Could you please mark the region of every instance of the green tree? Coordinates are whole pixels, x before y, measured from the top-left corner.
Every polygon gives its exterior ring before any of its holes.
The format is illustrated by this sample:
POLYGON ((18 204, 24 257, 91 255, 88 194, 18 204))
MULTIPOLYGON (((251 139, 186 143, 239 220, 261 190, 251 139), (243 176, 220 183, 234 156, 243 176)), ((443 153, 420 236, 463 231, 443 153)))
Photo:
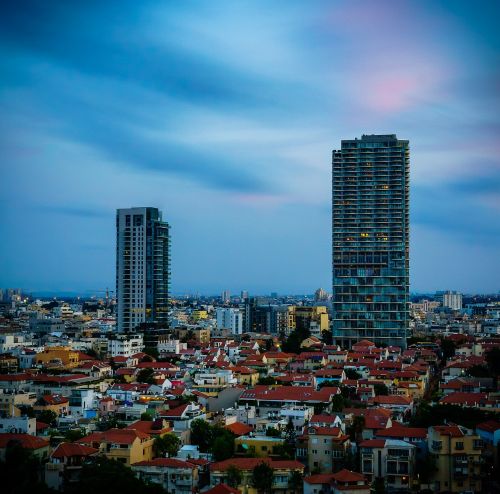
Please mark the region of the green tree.
POLYGON ((54 411, 50 410, 44 410, 39 413, 39 414, 37 418, 39 421, 47 424, 50 426, 55 426, 56 424, 57 419, 57 415, 54 411))
POLYGON ((19 442, 15 440, 10 440, 5 447, 5 457, 4 461, 0 461, 0 475, 2 491, 3 494, 27 494, 33 492, 40 494, 56 493, 53 489, 49 489, 45 483, 41 480, 42 476, 42 466, 39 459, 28 450, 24 449, 19 442))
POLYGON ((266 376, 264 377, 260 377, 257 383, 257 384, 262 385, 272 385, 276 384, 276 379, 271 376, 266 376))
POLYGON ((438 470, 436 462, 436 456, 430 453, 426 453, 422 458, 417 458, 416 463, 416 472, 419 478, 422 483, 429 483, 434 473, 438 470))
POLYGON ((291 459, 295 459, 296 453, 296 444, 297 436, 293 422, 293 421, 290 417, 284 432, 284 440, 285 438, 284 445, 285 451, 291 459))
POLYGON ((444 362, 445 361, 454 356, 456 350, 456 346, 453 340, 449 339, 443 339, 440 346, 443 358, 444 362))
POLYGON ((143 421, 152 421, 153 419, 152 415, 150 413, 146 412, 145 412, 141 414, 140 420, 143 421))
POLYGON ((332 332, 328 330, 324 330, 323 332, 322 330, 321 336, 322 340, 325 345, 332 345, 333 343, 333 337, 332 332))
POLYGON ((228 469, 226 471, 227 480, 227 484, 231 487, 236 488, 241 484, 243 477, 242 472, 239 468, 234 465, 230 465, 228 469))
POLYGON ((162 487, 158 484, 149 484, 137 478, 131 469, 123 464, 115 460, 111 460, 104 457, 98 457, 91 463, 85 463, 82 468, 79 482, 66 483, 64 490, 65 494, 87 494, 90 492, 104 492, 107 494, 136 494, 139 492, 142 494, 166 494, 162 487))
POLYGON ((346 405, 345 398, 340 394, 336 394, 332 399, 332 410, 336 412, 341 412, 345 407, 345 403, 346 405))
POLYGON ((494 379, 494 390, 498 389, 498 380, 500 373, 500 347, 495 347, 490 350, 485 354, 485 358, 490 374, 494 379))
POLYGON ((384 384, 380 383, 376 383, 375 385, 374 383, 374 391, 376 396, 382 396, 380 395, 387 396, 389 393, 388 387, 384 384))
POLYGON ((268 427, 266 430, 266 436, 271 437, 281 437, 281 433, 280 430, 273 427, 268 427))
POLYGON ((270 492, 272 488, 273 483, 274 471, 266 462, 262 462, 255 466, 252 472, 252 484, 255 489, 260 493, 265 494, 270 492))
POLYGON ((74 442, 80 439, 86 435, 84 431, 81 429, 69 429, 64 436, 66 441, 70 442, 74 442))
POLYGON ((353 421, 349 429, 349 434, 352 441, 359 442, 359 438, 360 439, 365 426, 365 420, 364 416, 360 415, 358 416, 354 416, 353 421))
POLYGON ((153 369, 148 368, 144 368, 139 371, 136 378, 137 382, 141 383, 154 384, 155 384, 154 376, 154 372, 153 369))
POLYGON ((375 494, 384 494, 386 493, 385 482, 384 478, 380 477, 377 477, 373 483, 372 485, 372 489, 375 494))
POLYGON ((191 434, 191 444, 199 446, 200 452, 207 453, 212 441, 212 429, 209 423, 202 419, 196 419, 192 421, 190 430, 191 434))
POLYGON ((294 470, 291 474, 289 480, 288 486, 291 491, 295 494, 301 494, 303 491, 303 478, 302 473, 298 470, 294 470))
POLYGON ((361 374, 354 369, 353 369, 347 368, 349 369, 344 369, 346 376, 349 379, 357 380, 361 378, 362 377, 361 374))
POLYGON ((161 437, 156 438, 153 445, 155 456, 165 457, 163 456, 173 457, 177 455, 180 445, 180 441, 178 437, 173 434, 169 433, 161 437))
POLYGON ((213 436, 214 438, 210 446, 211 451, 216 461, 222 461, 231 458, 234 454, 235 447, 234 436, 231 432, 224 429, 218 431, 222 428, 216 428, 213 432, 213 436))

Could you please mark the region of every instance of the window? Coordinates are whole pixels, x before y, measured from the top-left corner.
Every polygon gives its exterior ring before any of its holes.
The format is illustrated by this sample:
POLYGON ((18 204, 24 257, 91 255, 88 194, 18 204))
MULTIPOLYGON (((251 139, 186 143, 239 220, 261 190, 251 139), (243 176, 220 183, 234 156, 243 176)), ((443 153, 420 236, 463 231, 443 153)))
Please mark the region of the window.
POLYGON ((456 450, 463 450, 464 448, 464 443, 462 442, 456 442, 455 447, 456 450))

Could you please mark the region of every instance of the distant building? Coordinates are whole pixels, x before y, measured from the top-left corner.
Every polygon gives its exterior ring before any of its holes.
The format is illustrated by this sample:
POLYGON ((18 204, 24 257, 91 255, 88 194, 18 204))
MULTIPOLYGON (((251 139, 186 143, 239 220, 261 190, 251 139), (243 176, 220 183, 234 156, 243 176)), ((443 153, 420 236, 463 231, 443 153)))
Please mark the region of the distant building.
POLYGON ((448 308, 454 310, 461 310, 463 305, 462 301, 463 297, 462 294, 456 291, 446 291, 441 293, 437 293, 442 302, 443 307, 448 308))
POLYGON ((170 273, 170 248, 169 225, 162 220, 162 214, 157 208, 147 207, 118 209, 116 217, 117 242, 116 249, 116 282, 117 304, 117 326, 119 332, 132 331, 141 323, 152 322, 160 323, 166 326, 168 321, 168 308, 170 273))
POLYGON ((217 329, 229 329, 232 334, 243 334, 243 314, 239 309, 235 308, 217 308, 216 311, 217 329))
POLYGON ((409 141, 397 139, 396 135, 363 135, 360 139, 342 140, 341 149, 333 151, 332 167, 333 179, 332 183, 333 273, 333 334, 336 342, 344 347, 351 346, 353 342, 364 338, 389 345, 405 346, 409 323, 409 141))
POLYGON ((327 301, 329 297, 328 298, 328 293, 322 288, 318 288, 315 293, 314 298, 316 302, 323 301, 327 301))
POLYGON ((230 292, 227 290, 223 290, 221 296, 222 303, 229 303, 230 301, 230 292))

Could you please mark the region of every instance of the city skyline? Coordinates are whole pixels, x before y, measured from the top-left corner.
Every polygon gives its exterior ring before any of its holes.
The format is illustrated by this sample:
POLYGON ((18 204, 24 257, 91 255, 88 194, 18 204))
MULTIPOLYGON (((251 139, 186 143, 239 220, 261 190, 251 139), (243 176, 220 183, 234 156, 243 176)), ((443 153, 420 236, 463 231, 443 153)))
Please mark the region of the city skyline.
POLYGON ((0 55, 6 74, 0 85, 1 133, 0 232, 0 284, 35 291, 87 291, 114 287, 115 254, 114 219, 116 207, 154 206, 162 210, 172 227, 172 292, 235 293, 247 288, 251 293, 312 293, 317 287, 330 288, 331 263, 330 156, 340 139, 363 134, 395 133, 411 140, 411 292, 455 291, 498 293, 500 233, 498 224, 500 171, 497 134, 500 127, 498 92, 498 35, 495 26, 499 5, 481 1, 481 8, 466 2, 388 2, 374 4, 358 2, 276 3, 198 5, 196 9, 150 2, 94 5, 55 5, 47 10, 33 2, 26 10, 11 4, 0 20, 0 55))

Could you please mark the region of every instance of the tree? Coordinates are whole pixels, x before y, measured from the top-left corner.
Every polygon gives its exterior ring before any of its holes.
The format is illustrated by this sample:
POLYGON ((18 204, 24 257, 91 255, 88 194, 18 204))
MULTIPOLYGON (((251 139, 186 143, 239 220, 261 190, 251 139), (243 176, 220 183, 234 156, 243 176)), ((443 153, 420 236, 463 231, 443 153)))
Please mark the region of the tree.
POLYGON ((10 440, 5 447, 5 460, 0 462, 0 476, 3 494, 21 494, 33 492, 40 494, 56 493, 50 488, 41 480, 42 466, 39 459, 28 450, 23 448, 18 440, 10 440))
POLYGON ((74 442, 80 439, 86 435, 84 431, 81 429, 71 429, 66 432, 65 436, 64 436, 66 441, 70 442, 74 442))
POLYGON ((276 379, 271 376, 267 376, 263 377, 260 377, 257 383, 259 385, 272 385, 276 384, 276 379))
POLYGON ((281 437, 281 433, 280 430, 273 427, 270 427, 266 428, 266 436, 271 437, 281 437))
POLYGON ((242 471, 234 465, 230 465, 228 469, 226 471, 227 480, 227 484, 231 487, 236 488, 241 484, 243 478, 242 471))
POLYGON ((346 368, 348 369, 344 369, 346 376, 349 379, 357 380, 361 378, 362 377, 360 373, 359 373, 354 369, 346 368))
POLYGON ((137 382, 142 383, 155 384, 154 376, 154 372, 153 369, 148 368, 144 368, 139 371, 136 378, 137 382))
POLYGON ((252 472, 252 483, 253 487, 257 489, 257 491, 264 494, 270 492, 272 488, 273 483, 274 471, 266 462, 262 462, 255 466, 252 472))
POLYGON ((39 414, 37 418, 39 421, 47 424, 50 426, 54 426, 56 425, 57 415, 54 411, 50 410, 44 410, 39 413, 39 414))
POLYGON ((385 494, 386 492, 385 483, 384 478, 380 477, 377 477, 373 483, 372 486, 372 490, 373 490, 375 494, 385 494))
POLYGON ((218 427, 214 427, 212 431, 213 440, 210 446, 211 451, 216 461, 223 461, 232 457, 234 454, 235 447, 234 436, 231 432, 225 429, 218 427))
POLYGON ((494 389, 496 390, 498 387, 498 378, 500 374, 500 347, 495 347, 490 350, 486 353, 485 358, 487 365, 491 375, 494 379, 494 389))
POLYGON ((389 393, 388 387, 384 384, 380 383, 375 383, 374 386, 374 391, 376 396, 387 396, 389 393))
POLYGON ((324 330, 323 332, 322 330, 321 336, 322 340, 325 345, 332 345, 333 343, 333 337, 332 332, 328 330, 324 330))
POLYGON ((336 394, 332 399, 332 410, 336 412, 341 412, 345 407, 345 398, 340 394, 336 394))
POLYGON ((142 494, 166 494, 163 488, 158 484, 150 484, 138 479, 130 468, 115 460, 111 460, 104 457, 97 457, 92 463, 84 463, 81 472, 79 482, 66 483, 64 490, 65 494, 87 494, 90 492, 106 492, 106 494, 136 494, 139 492, 142 494))
POLYGON ((437 471, 436 456, 430 453, 426 453, 425 456, 416 459, 416 472, 422 483, 429 483, 434 473, 437 471))
POLYGON ((191 434, 191 444, 199 446, 200 452, 208 452, 212 439, 212 432, 210 424, 202 419, 196 419, 192 421, 190 430, 191 434))
POLYGON ((360 415, 358 416, 354 416, 352 424, 349 430, 349 433, 352 441, 359 442, 358 439, 361 435, 364 429, 365 425, 365 420, 364 416, 360 415))
POLYGON ((180 444, 179 438, 173 434, 170 433, 163 436, 155 438, 154 445, 153 444, 155 456, 166 457, 164 456, 172 457, 176 456, 178 452, 180 444))
POLYGON ((294 470, 290 475, 288 487, 291 490, 296 494, 301 494, 303 490, 303 478, 302 473, 298 470, 294 470))
POLYGON ((454 356, 456 350, 456 346, 453 340, 449 339, 443 339, 441 342, 441 350, 443 358, 444 362, 445 361, 454 356))
POLYGON ((153 419, 152 415, 150 413, 146 412, 145 412, 141 414, 140 420, 143 421, 152 421, 153 419))
POLYGON ((295 459, 296 451, 296 442, 297 436, 293 422, 292 418, 290 417, 284 432, 284 437, 285 441, 284 442, 285 452, 291 459, 295 459))

